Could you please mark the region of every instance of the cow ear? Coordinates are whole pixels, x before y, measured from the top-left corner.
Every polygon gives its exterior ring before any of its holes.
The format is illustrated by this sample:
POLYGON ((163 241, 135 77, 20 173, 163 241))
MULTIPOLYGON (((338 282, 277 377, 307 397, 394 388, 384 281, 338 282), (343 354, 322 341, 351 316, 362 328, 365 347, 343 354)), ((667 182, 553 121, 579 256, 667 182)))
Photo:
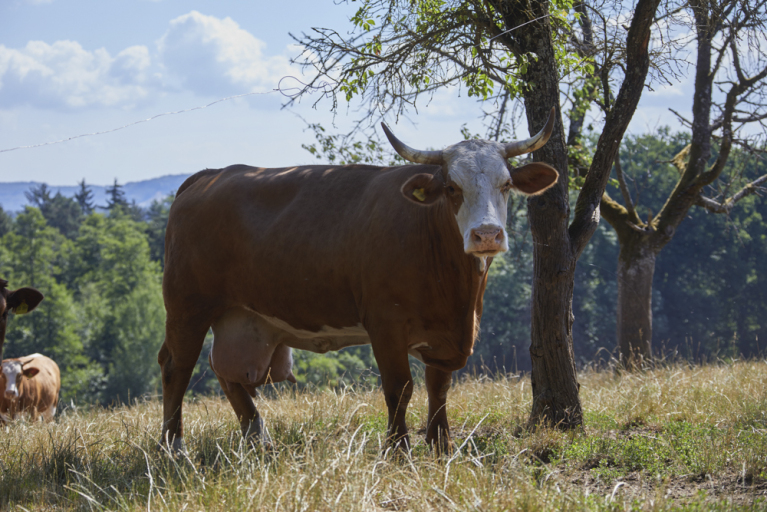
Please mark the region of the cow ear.
POLYGON ((537 162, 533 162, 512 170, 511 175, 512 187, 527 195, 537 195, 542 193, 553 185, 558 179, 558 172, 553 168, 545 163, 537 162))
POLYGON ((33 288, 26 287, 11 292, 7 298, 7 306, 13 309, 13 312, 18 315, 24 314, 33 310, 40 304, 44 297, 42 293, 33 288))
POLYGON ((402 195, 407 199, 419 205, 426 206, 434 204, 443 194, 443 185, 433 174, 422 173, 413 176, 405 182, 401 189, 402 195))
POLYGON ((39 373, 39 369, 34 367, 30 367, 23 370, 23 375, 28 378, 32 378, 38 374, 39 373))

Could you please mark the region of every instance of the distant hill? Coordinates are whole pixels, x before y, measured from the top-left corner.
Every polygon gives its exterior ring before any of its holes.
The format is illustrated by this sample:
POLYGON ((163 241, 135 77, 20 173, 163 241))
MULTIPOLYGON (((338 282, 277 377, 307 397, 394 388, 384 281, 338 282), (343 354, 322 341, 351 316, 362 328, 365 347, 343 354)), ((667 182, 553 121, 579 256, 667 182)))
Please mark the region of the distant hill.
MULTIPOLYGON (((169 175, 142 181, 125 183, 122 188, 128 201, 135 201, 140 207, 148 207, 155 199, 159 200, 176 191, 189 174, 169 175)), ((20 212, 28 203, 25 194, 31 187, 40 185, 42 182, 9 182, 0 184, 0 206, 7 212, 20 212)), ((93 192, 94 202, 97 206, 106 206, 106 186, 88 185, 93 192)), ((79 186, 50 186, 52 196, 58 192, 67 197, 72 197, 79 190, 79 186)))

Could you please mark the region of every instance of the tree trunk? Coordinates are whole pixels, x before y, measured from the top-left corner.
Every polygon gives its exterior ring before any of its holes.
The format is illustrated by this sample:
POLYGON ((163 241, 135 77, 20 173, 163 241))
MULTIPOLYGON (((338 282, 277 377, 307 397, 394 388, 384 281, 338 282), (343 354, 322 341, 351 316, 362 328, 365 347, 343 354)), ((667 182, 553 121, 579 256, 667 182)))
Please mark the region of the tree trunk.
POLYGON ((581 426, 583 419, 573 351, 572 326, 574 319, 572 308, 575 268, 578 259, 599 223, 599 207, 621 139, 639 101, 649 66, 648 48, 650 31, 659 0, 637 0, 627 38, 626 76, 612 109, 608 115, 593 159, 577 201, 572 225, 568 226, 570 212, 568 189, 568 154, 561 120, 559 74, 549 19, 549 5, 548 1, 488 0, 502 15, 506 26, 514 29, 500 34, 518 58, 527 58, 528 66, 523 78, 526 85, 523 92, 529 128, 532 134, 543 125, 552 106, 557 108, 557 121, 548 143, 533 154, 535 161, 545 161, 557 169, 560 174, 557 184, 541 195, 528 200, 528 210, 534 245, 531 344, 533 405, 528 425, 533 426, 542 423, 563 428, 581 426))
POLYGON ((534 268, 531 313, 531 343, 530 350, 532 365, 531 378, 533 401, 529 422, 530 428, 542 423, 563 428, 573 428, 582 424, 582 413, 573 350, 572 326, 574 319, 572 304, 576 258, 572 252, 567 229, 567 202, 558 194, 545 195, 528 201, 531 231, 534 243, 534 268))
POLYGON ((528 425, 532 428, 541 423, 566 429, 581 426, 582 412, 573 349, 572 326, 574 319, 572 308, 575 269, 578 255, 574 252, 568 229, 570 209, 568 191, 568 157, 559 103, 559 79, 548 17, 548 2, 528 4, 533 13, 530 17, 543 19, 527 24, 519 35, 523 48, 538 57, 530 62, 525 78, 529 85, 523 94, 530 132, 535 133, 542 125, 552 107, 557 107, 557 121, 548 143, 534 154, 534 160, 547 162, 558 170, 560 174, 557 184, 542 195, 528 199, 528 208, 533 244, 534 269, 533 273, 531 315, 531 343, 530 350, 532 366, 531 376, 533 403, 528 425))
POLYGON ((649 361, 652 355, 652 288, 656 257, 656 253, 638 232, 636 243, 621 243, 617 274, 618 297, 617 312, 617 337, 621 363, 628 369, 639 369, 645 361, 649 361))

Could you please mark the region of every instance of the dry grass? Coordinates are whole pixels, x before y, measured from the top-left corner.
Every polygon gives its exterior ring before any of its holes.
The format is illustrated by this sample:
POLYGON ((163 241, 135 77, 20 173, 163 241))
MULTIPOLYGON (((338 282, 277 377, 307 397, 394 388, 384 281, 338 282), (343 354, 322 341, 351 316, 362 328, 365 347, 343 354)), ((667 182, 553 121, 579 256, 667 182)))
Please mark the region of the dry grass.
POLYGON ((729 365, 696 367, 674 366, 631 375, 592 371, 579 375, 586 420, 585 431, 564 433, 550 430, 519 434, 530 407, 530 378, 468 379, 454 386, 449 396, 449 416, 459 451, 452 458, 434 458, 422 441, 427 409, 425 390, 417 389, 407 416, 415 444, 411 458, 396 458, 383 453, 386 417, 380 390, 294 391, 285 387, 258 401, 277 447, 272 453, 244 445, 229 404, 217 397, 187 401, 185 413, 188 458, 174 459, 156 449, 162 406, 156 399, 113 410, 69 411, 51 425, 15 423, 0 433, 0 509, 29 510, 63 509, 156 510, 557 510, 767 510, 767 364, 760 360, 729 365))

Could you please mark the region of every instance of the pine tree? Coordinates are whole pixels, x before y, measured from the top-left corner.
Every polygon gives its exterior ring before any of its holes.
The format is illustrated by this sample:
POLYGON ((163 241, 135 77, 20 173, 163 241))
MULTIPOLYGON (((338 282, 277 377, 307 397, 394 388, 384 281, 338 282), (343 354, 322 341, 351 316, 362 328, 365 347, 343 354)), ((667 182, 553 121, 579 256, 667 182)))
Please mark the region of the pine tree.
POLYGON ((84 177, 78 184, 80 186, 80 190, 74 195, 74 197, 84 215, 90 215, 94 211, 95 207, 93 200, 93 193, 90 187, 86 185, 84 177))
POLYGON ((129 206, 129 204, 126 198, 125 193, 122 189, 123 186, 119 184, 115 177, 114 183, 111 187, 107 187, 106 191, 107 195, 107 203, 106 207, 110 212, 117 208, 125 208, 129 206))
POLYGON ((30 204, 39 208, 42 210, 52 199, 51 190, 45 183, 43 183, 36 186, 32 186, 29 191, 25 192, 25 196, 30 204))
POLYGON ((12 229, 12 223, 13 221, 10 215, 7 214, 3 209, 0 204, 0 238, 1 238, 12 229))

